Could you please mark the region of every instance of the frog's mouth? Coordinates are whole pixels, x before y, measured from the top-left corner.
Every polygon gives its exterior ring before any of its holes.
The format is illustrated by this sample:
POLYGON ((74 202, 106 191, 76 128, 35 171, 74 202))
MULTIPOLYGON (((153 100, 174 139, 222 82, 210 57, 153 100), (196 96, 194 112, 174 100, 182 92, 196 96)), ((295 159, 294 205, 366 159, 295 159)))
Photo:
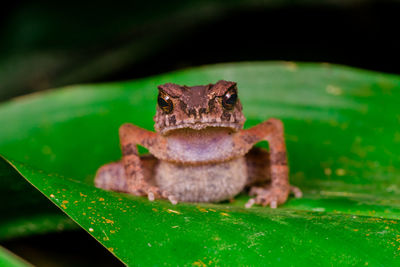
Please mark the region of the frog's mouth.
POLYGON ((226 128, 230 129, 234 132, 238 131, 243 128, 242 125, 236 124, 238 123, 228 122, 194 122, 190 123, 182 123, 177 125, 169 126, 165 126, 164 128, 160 129, 160 134, 165 135, 166 135, 176 130, 184 129, 188 129, 197 130, 199 131, 209 127, 216 128, 226 128))
POLYGON ((183 129, 202 130, 206 128, 228 128, 233 131, 237 131, 243 128, 244 123, 245 119, 242 113, 238 111, 237 113, 217 115, 213 114, 209 116, 203 115, 191 116, 189 117, 185 114, 184 118, 181 118, 180 114, 174 114, 162 116, 158 115, 155 116, 155 123, 154 127, 157 132, 163 135, 167 134, 174 130, 183 129))

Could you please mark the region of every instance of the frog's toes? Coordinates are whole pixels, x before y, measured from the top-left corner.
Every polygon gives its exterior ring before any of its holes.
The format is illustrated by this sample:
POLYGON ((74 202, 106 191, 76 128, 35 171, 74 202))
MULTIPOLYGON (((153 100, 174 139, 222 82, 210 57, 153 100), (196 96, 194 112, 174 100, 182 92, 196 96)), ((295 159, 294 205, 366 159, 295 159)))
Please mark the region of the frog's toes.
POLYGON ((178 203, 178 199, 173 195, 167 191, 162 191, 162 196, 164 199, 168 199, 171 203, 171 204, 176 205, 178 203))
POLYGON ((163 198, 162 195, 163 191, 162 193, 161 191, 158 187, 154 186, 146 186, 144 190, 145 191, 147 196, 150 202, 151 201, 155 201, 153 200, 163 198))
POLYGON ((175 196, 171 195, 170 196, 169 194, 168 199, 173 205, 175 205, 179 202, 178 201, 175 196))
POLYGON ((249 194, 256 197, 251 199, 245 204, 245 208, 249 208, 255 204, 262 205, 260 206, 265 206, 269 205, 272 208, 277 208, 278 205, 283 203, 286 202, 288 195, 288 191, 282 189, 278 187, 266 187, 268 188, 260 187, 252 187, 249 194))
POLYGON ((290 191, 295 197, 296 198, 301 198, 303 195, 302 191, 297 187, 294 186, 290 186, 290 191))
POLYGON ((257 196, 257 197, 249 199, 249 201, 245 204, 245 208, 249 208, 253 206, 255 204, 263 206, 267 206, 269 204, 271 208, 277 208, 278 204, 278 201, 276 197, 263 197, 257 196))
POLYGON ((252 198, 251 199, 250 198, 246 204, 245 203, 245 208, 250 208, 255 204, 255 200, 256 199, 252 198))
POLYGON ((155 200, 155 196, 153 192, 148 192, 148 200, 150 201, 154 201, 155 200))
POLYGON ((177 198, 173 195, 166 191, 162 190, 161 190, 157 187, 150 187, 147 191, 147 196, 150 201, 154 201, 156 199, 167 199, 174 205, 176 205, 178 202, 177 198))

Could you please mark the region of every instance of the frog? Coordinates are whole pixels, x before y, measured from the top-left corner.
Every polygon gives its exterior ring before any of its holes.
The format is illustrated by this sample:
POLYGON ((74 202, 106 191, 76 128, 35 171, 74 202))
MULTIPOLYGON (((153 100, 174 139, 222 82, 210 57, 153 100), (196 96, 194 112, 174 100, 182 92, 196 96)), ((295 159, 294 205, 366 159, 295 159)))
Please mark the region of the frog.
POLYGON ((302 196, 302 191, 289 183, 289 172, 283 122, 279 119, 271 118, 248 129, 243 128, 246 119, 243 113, 242 105, 238 96, 238 87, 236 82, 221 80, 213 84, 190 86, 167 83, 158 86, 158 92, 154 125, 154 132, 129 123, 123 124, 119 129, 119 137, 122 154, 122 160, 103 165, 97 171, 94 182, 95 186, 102 189, 132 194, 136 196, 147 196, 148 200, 164 199, 174 204, 181 202, 190 202, 199 203, 231 201, 239 194, 246 191, 250 196, 244 207, 249 208, 255 205, 274 207, 285 203, 291 193, 298 198, 302 196), (255 145, 262 141, 267 141, 270 148, 266 149, 255 145), (138 145, 146 148, 150 153, 139 155, 138 145))

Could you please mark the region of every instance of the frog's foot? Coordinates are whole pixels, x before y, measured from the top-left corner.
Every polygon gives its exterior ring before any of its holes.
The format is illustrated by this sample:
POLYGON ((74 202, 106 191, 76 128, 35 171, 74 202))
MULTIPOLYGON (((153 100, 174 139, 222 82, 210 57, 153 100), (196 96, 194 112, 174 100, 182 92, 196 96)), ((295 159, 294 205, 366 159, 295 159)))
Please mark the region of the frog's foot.
POLYGON ((269 205, 272 208, 277 208, 278 205, 285 203, 287 199, 290 192, 294 194, 296 198, 302 197, 302 191, 298 188, 290 185, 289 190, 285 190, 285 188, 277 187, 260 187, 252 186, 248 195, 255 196, 255 198, 251 198, 245 205, 246 208, 249 208, 255 204, 265 206, 269 205))
POLYGON ((150 201, 154 201, 156 199, 167 199, 174 205, 178 203, 178 201, 176 197, 168 192, 160 189, 159 187, 150 185, 146 183, 143 183, 143 184, 132 186, 130 190, 129 189, 129 193, 139 196, 147 196, 147 197, 150 201))

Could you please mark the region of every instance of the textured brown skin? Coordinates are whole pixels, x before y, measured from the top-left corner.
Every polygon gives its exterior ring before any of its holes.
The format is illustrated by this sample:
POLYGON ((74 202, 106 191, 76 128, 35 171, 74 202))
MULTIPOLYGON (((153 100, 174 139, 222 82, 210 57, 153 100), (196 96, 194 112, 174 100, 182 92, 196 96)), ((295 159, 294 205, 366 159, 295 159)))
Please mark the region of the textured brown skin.
POLYGON ((249 200, 246 207, 257 204, 274 208, 286 201, 291 190, 299 198, 302 191, 289 185, 286 149, 282 122, 274 118, 248 129, 242 130, 245 119, 239 99, 230 106, 222 102, 237 92, 236 82, 220 81, 215 84, 191 87, 168 83, 158 87, 160 96, 170 104, 165 110, 158 105, 154 119, 156 133, 128 124, 121 125, 119 132, 122 154, 122 161, 101 166, 96 175, 95 185, 104 189, 131 193, 135 195, 148 196, 151 201, 157 198, 168 198, 173 204, 178 201, 197 202, 217 202, 231 199, 246 188, 249 188, 249 193, 255 197, 249 200), (258 142, 264 140, 269 142, 270 151, 252 147, 258 142), (137 145, 147 148, 152 155, 138 156, 137 145))

